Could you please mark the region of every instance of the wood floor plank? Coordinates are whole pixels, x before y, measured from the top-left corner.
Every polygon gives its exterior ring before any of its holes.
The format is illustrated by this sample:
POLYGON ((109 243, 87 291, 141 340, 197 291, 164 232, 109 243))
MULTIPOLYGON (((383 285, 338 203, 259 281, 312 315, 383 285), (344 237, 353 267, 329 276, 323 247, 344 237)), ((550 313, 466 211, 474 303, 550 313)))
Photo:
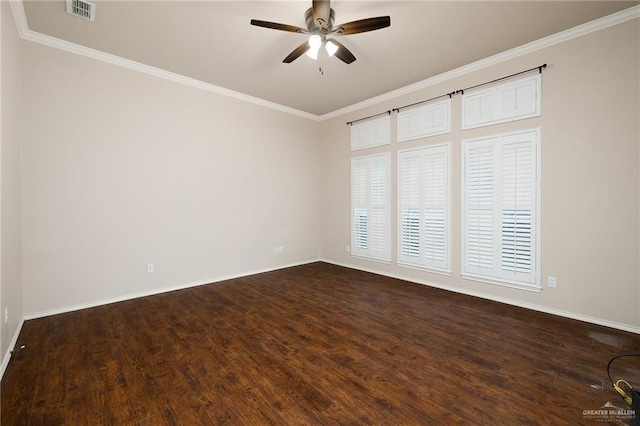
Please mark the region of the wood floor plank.
POLYGON ((139 421, 139 426, 175 426, 180 424, 177 419, 175 414, 170 408, 166 408, 158 412, 154 413, 144 418, 139 421))
MULTIPOLYGON (((18 343, 27 345, 13 355, 2 381, 0 420, 3 425, 37 424, 96 425, 124 424, 155 425, 279 425, 283 424, 358 425, 469 424, 480 425, 594 425, 582 411, 601 408, 606 402, 625 408, 606 377, 606 362, 616 354, 640 352, 640 339, 638 335, 323 263, 316 263, 24 322, 18 343)), ((615 378, 626 378, 640 387, 640 359, 622 359, 612 367, 615 378)))
MULTIPOLYGON (((29 424, 36 424, 59 423, 63 421, 65 414, 66 383, 67 377, 64 361, 68 347, 68 336, 56 336, 56 330, 68 326, 68 319, 63 316, 54 316, 49 321, 43 322, 44 328, 37 340, 29 340, 32 344, 37 353, 38 361, 32 364, 36 373, 34 381, 33 399, 28 416, 29 424)), ((25 349, 24 353, 34 353, 25 349)))
POLYGON ((28 424, 34 398, 39 368, 41 360, 42 346, 38 345, 38 336, 45 335, 49 321, 42 320, 32 320, 28 329, 23 328, 10 361, 15 367, 11 369, 7 368, 3 377, 3 383, 13 383, 10 393, 6 386, 2 386, 0 393, 2 405, 0 424, 23 425, 28 424), (27 347, 25 341, 34 342, 27 347))

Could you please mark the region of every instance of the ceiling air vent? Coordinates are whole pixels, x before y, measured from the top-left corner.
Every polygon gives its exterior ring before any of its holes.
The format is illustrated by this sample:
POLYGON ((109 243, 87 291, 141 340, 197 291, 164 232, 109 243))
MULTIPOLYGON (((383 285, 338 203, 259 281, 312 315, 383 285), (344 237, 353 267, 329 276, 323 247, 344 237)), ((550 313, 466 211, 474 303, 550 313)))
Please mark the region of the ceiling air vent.
POLYGON ((95 4, 87 1, 77 0, 66 0, 66 9, 67 13, 92 21, 94 21, 95 17, 95 4))

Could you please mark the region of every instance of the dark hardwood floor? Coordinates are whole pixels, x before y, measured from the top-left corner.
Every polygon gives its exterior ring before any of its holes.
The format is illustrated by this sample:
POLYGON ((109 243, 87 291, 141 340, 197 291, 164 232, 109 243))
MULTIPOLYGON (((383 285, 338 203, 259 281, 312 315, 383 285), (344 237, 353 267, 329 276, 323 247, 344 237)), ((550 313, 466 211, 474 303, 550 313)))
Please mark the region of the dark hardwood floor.
MULTIPOLYGON (((622 353, 640 353, 640 336, 611 329, 321 263, 307 265, 25 322, 17 347, 1 383, 1 425, 174 425, 308 424, 425 425, 467 424, 472 425, 601 425, 583 411, 599 409, 609 401, 620 408, 627 408, 608 383, 606 368, 609 358, 622 353)), ((613 375, 640 386, 640 359, 624 358, 614 363, 613 375)))

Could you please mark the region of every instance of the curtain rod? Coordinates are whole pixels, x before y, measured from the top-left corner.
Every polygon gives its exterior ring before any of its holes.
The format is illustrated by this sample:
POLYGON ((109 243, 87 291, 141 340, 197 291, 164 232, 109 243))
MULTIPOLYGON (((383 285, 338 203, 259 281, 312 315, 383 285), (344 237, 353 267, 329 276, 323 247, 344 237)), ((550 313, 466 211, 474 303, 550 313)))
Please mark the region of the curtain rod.
POLYGON ((546 63, 536 67, 523 71, 506 76, 498 78, 488 82, 482 83, 462 89, 455 92, 456 94, 459 93, 463 95, 466 90, 470 90, 479 87, 497 82, 503 80, 507 79, 526 73, 536 70, 540 73, 542 73, 542 70, 547 67, 546 63))
POLYGON ((456 91, 442 95, 438 96, 425 100, 406 105, 392 109, 392 111, 398 112, 402 109, 410 107, 424 103, 439 99, 447 96, 451 99, 454 94, 456 94, 456 91))
POLYGON ((346 122, 347 125, 351 125, 357 122, 362 121, 375 117, 385 114, 391 115, 391 110, 389 110, 383 112, 366 117, 358 119, 351 121, 346 122))
POLYGON ((448 96, 450 98, 457 93, 464 95, 465 90, 470 90, 479 87, 497 82, 536 70, 541 74, 543 69, 547 67, 546 63, 536 67, 506 76, 472 86, 428 99, 399 107, 363 118, 347 122, 346 125, 351 125, 357 122, 365 120, 385 114, 391 114, 392 111, 398 112, 402 109, 417 105, 428 102, 448 96))

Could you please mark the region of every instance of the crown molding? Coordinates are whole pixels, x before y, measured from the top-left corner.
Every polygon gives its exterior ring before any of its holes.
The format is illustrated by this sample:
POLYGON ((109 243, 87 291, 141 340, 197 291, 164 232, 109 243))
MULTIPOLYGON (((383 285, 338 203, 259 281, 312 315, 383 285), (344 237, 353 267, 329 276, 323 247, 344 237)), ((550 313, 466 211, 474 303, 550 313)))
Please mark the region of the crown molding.
POLYGON ((640 18, 640 4, 630 8, 566 30, 477 61, 412 84, 337 110, 318 117, 320 121, 334 118, 408 94, 485 68, 516 58, 601 30, 635 19, 640 18))
POLYGON ((516 58, 604 29, 635 19, 640 18, 640 5, 635 6, 538 40, 523 45, 472 63, 366 100, 322 115, 313 114, 195 79, 70 42, 30 30, 24 10, 22 0, 11 0, 10 4, 18 32, 21 39, 90 58, 171 81, 275 110, 315 121, 325 121, 417 91, 512 59, 516 58))
POLYGON ((22 1, 10 1, 12 11, 18 32, 21 39, 93 59, 124 68, 150 75, 181 84, 232 98, 304 118, 318 121, 319 116, 242 93, 218 86, 179 74, 97 50, 54 37, 33 31, 29 29, 22 1))

